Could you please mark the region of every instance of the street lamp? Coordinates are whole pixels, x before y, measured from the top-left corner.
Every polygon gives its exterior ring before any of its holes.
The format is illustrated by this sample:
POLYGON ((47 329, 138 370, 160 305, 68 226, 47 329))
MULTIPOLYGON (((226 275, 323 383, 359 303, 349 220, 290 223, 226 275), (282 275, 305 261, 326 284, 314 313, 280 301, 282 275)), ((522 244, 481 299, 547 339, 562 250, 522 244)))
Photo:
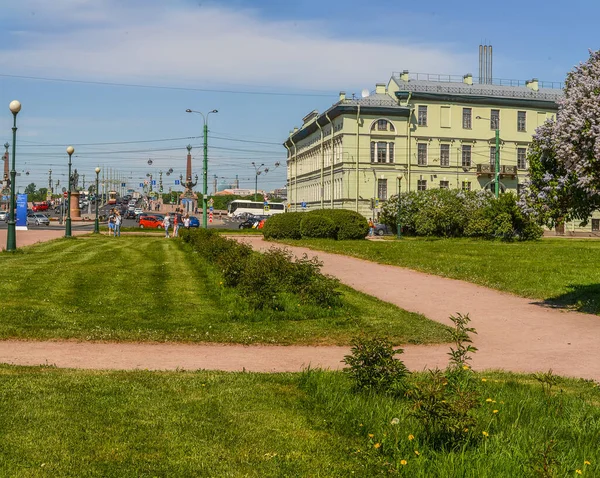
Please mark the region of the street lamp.
MULTIPOLYGON (((261 173, 262 172, 261 168, 264 167, 264 163, 261 163, 258 167, 254 162, 250 163, 252 164, 255 170, 255 187, 254 200, 256 203, 257 199, 257 185, 258 177, 261 173)), ((265 175, 268 171, 268 167, 264 169, 265 175)))
POLYGON ((203 150, 204 154, 203 167, 203 215, 202 219, 203 223, 203 228, 207 229, 207 192, 208 184, 207 180, 208 170, 208 157, 207 153, 208 149, 207 144, 207 136, 208 130, 207 126, 208 116, 212 113, 219 113, 216 109, 209 111, 205 116, 202 112, 189 109, 185 109, 187 113, 193 113, 200 114, 203 119, 203 131, 204 141, 203 150))
POLYGON ((401 218, 400 214, 401 212, 401 180, 403 176, 400 173, 397 177, 398 183, 398 197, 397 202, 398 200, 397 209, 397 238, 401 238, 401 218))
POLYGON ((68 146, 66 150, 69 157, 68 170, 67 206, 67 213, 65 233, 65 237, 71 237, 71 214, 70 210, 71 198, 71 189, 72 185, 71 172, 71 168, 72 164, 71 159, 72 155, 74 152, 74 146, 68 146))
MULTIPOLYGON (((500 139, 499 122, 496 122, 495 135, 495 194, 496 200, 499 196, 500 171, 500 139)), ((476 119, 479 119, 491 121, 490 119, 479 116, 476 116, 476 119)))
POLYGON ((9 108, 13 115, 13 126, 12 130, 13 134, 13 145, 12 158, 10 176, 10 192, 9 215, 7 235, 7 244, 6 251, 16 251, 16 232, 15 209, 15 188, 16 172, 15 165, 16 143, 16 134, 17 130, 16 121, 17 115, 21 109, 21 104, 18 100, 14 100, 9 103, 9 108))
POLYGON ((99 181, 99 174, 101 170, 100 166, 95 168, 96 178, 96 187, 95 194, 96 202, 95 200, 96 206, 96 211, 94 228, 94 232, 95 234, 99 234, 99 215, 98 217, 99 211, 99 199, 98 195, 99 181))

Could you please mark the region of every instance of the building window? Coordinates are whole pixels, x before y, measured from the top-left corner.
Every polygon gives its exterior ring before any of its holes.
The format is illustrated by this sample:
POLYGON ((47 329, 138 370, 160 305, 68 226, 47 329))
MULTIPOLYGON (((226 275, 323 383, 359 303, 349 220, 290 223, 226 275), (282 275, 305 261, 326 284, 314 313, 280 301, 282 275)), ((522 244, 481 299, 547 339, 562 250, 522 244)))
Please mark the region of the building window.
POLYGON ((521 132, 525 132, 526 130, 526 112, 524 111, 518 111, 517 122, 517 131, 521 132))
POLYGON ((471 182, 469 181, 462 181, 462 190, 465 191, 471 191, 471 182))
POLYGON ((517 168, 522 170, 527 169, 527 152, 526 148, 517 148, 517 168))
POLYGON ((421 105, 418 108, 418 126, 427 126, 427 106, 421 105))
POLYGON ((418 180, 417 183, 417 190, 419 191, 423 191, 427 189, 427 181, 425 180, 418 180))
POLYGON ((600 219, 592 219, 592 231, 595 232, 599 232, 600 230, 600 219))
POLYGON ((445 180, 441 180, 440 183, 440 189, 449 189, 449 181, 445 180))
POLYGON ((450 165, 450 145, 448 144, 441 144, 440 147, 440 166, 446 166, 446 167, 450 165))
POLYGON ((418 146, 418 165, 421 166, 426 166, 427 164, 427 144, 423 143, 419 143, 418 146))
POLYGON ((490 148, 490 153, 489 160, 491 165, 494 166, 496 162, 496 148, 497 147, 493 146, 491 147, 490 148))
POLYGON ((388 196, 387 195, 387 179, 378 179, 377 187, 378 193, 378 199, 381 201, 386 201, 388 196))
POLYGON ((394 158, 394 143, 380 142, 371 142, 371 162, 384 163, 388 162, 392 163, 394 158))
POLYGON ((382 119, 381 119, 377 121, 377 130, 380 131, 387 131, 388 129, 388 123, 386 120, 382 119))
POLYGON ((463 108, 463 129, 471 129, 472 127, 472 109, 470 108, 463 108))
POLYGON ((466 168, 471 167, 471 149, 472 149, 471 145, 462 145, 462 167, 466 168))
POLYGON ((387 150, 387 143, 385 142, 378 142, 377 145, 377 162, 380 163, 384 163, 386 162, 387 150))
POLYGON ((498 110, 492 109, 490 113, 490 128, 494 130, 496 130, 500 128, 500 110, 498 110))

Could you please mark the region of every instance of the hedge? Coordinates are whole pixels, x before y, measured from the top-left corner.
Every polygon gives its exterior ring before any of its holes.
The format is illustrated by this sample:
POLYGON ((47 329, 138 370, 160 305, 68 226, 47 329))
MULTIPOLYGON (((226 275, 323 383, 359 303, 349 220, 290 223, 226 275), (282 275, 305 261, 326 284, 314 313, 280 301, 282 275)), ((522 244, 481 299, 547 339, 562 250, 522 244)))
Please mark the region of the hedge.
POLYGON ((332 220, 326 217, 317 215, 306 214, 302 219, 300 225, 300 232, 302 237, 307 238, 336 238, 336 225, 332 220))
POLYGON ((306 212, 294 212, 274 215, 266 221, 263 230, 263 234, 266 239, 299 239, 303 237, 328 237, 340 240, 351 240, 364 239, 368 233, 368 224, 366 219, 355 211, 340 209, 325 209, 306 212), (333 224, 333 231, 330 231, 330 224, 333 224))

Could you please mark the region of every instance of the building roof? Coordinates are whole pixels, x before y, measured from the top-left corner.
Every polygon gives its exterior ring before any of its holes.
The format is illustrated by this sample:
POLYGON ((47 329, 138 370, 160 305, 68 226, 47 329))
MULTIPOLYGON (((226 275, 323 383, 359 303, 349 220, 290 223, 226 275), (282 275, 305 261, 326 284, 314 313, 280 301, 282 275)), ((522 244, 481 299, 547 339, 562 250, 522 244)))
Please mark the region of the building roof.
POLYGON ((346 99, 336 104, 361 106, 361 107, 382 107, 395 108, 401 110, 407 108, 404 106, 400 106, 396 100, 387 94, 376 93, 367 97, 356 98, 346 99))
POLYGON ((557 102, 563 95, 562 89, 542 87, 535 91, 521 82, 514 82, 517 84, 483 84, 477 83, 467 84, 462 81, 452 81, 451 77, 440 77, 440 79, 417 79, 411 78, 407 81, 402 80, 399 76, 393 75, 391 79, 398 88, 396 96, 401 98, 405 97, 410 93, 412 97, 418 97, 448 101, 460 98, 467 102, 493 104, 513 104, 518 105, 529 104, 546 108, 557 108, 557 102))

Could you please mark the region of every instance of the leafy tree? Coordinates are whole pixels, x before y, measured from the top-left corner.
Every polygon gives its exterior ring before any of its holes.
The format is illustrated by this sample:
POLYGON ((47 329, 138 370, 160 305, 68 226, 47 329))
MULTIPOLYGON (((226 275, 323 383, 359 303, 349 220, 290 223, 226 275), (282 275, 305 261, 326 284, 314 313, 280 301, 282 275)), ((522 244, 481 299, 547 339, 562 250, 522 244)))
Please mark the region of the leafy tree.
POLYGON ((584 225, 592 212, 600 207, 600 104, 598 100, 600 93, 600 51, 590 52, 590 59, 574 68, 567 76, 563 98, 559 101, 559 109, 556 122, 547 122, 537 129, 529 155, 530 179, 523 192, 520 205, 525 211, 536 215, 539 222, 552 226, 564 220, 579 219, 584 225))
POLYGON ((25 188, 24 193, 30 195, 34 195, 36 191, 36 187, 35 183, 31 183, 25 188))

